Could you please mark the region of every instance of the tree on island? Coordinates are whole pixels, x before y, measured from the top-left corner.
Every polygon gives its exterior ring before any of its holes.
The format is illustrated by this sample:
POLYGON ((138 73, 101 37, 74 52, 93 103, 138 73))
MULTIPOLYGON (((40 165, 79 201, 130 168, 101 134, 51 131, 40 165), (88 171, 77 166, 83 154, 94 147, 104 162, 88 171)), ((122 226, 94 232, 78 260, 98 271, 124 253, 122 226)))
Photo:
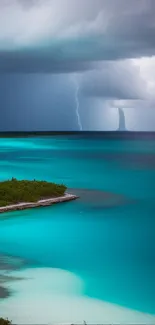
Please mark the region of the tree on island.
POLYGON ((17 180, 16 178, 12 177, 12 179, 6 181, 0 182, 0 207, 26 202, 36 202, 43 199, 54 198, 60 197, 64 195, 67 188, 66 186, 62 184, 63 185, 48 182, 46 181, 40 181, 32 180, 34 181, 22 180, 17 180))
POLYGON ((11 325, 13 323, 7 319, 0 318, 0 325, 11 325))

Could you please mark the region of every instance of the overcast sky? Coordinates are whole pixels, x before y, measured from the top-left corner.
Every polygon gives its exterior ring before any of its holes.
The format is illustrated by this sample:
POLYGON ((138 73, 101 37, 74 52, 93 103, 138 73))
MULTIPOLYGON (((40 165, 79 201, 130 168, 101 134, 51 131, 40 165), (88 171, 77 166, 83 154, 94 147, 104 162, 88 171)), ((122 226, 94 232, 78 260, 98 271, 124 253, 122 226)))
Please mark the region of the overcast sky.
POLYGON ((138 131, 155 131, 155 0, 10 0, 0 0, 0 131, 13 130, 116 130, 118 126, 118 107, 123 108, 126 119, 126 126, 129 130, 138 131))

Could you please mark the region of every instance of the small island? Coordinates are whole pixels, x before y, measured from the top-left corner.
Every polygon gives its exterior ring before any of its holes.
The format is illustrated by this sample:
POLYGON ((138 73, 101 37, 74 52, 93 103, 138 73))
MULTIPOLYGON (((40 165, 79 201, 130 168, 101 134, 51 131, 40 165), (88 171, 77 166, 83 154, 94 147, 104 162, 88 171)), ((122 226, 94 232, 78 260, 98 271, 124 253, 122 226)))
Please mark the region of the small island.
POLYGON ((32 181, 26 180, 17 180, 15 177, 10 180, 0 182, 0 213, 11 211, 20 210, 37 207, 45 206, 49 206, 53 204, 58 203, 65 202, 77 199, 78 197, 74 195, 66 193, 67 187, 63 184, 61 185, 45 181, 41 181, 33 180, 32 181))
POLYGON ((0 325, 11 325, 12 323, 12 321, 10 321, 7 319, 1 318, 0 316, 0 325))

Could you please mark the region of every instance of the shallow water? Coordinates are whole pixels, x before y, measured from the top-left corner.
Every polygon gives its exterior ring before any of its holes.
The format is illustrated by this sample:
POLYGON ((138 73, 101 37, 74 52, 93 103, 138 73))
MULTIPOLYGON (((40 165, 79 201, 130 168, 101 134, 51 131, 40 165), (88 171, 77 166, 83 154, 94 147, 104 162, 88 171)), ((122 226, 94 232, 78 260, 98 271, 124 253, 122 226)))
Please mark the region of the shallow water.
MULTIPOLYGON (((6 281, 5 285, 10 291, 9 298, 0 300, 0 313, 10 318, 17 323, 74 322, 83 322, 84 318, 87 322, 140 323, 155 323, 155 283, 154 279, 155 269, 155 139, 139 140, 134 139, 130 140, 106 140, 102 137, 97 139, 67 136, 56 137, 44 137, 16 139, 0 139, 0 180, 14 177, 21 179, 37 179, 65 183, 72 192, 80 194, 80 200, 50 207, 7 213, 0 216, 0 254, 12 257, 9 268, 9 276, 14 276, 14 281, 6 281), (16 257, 26 263, 22 265, 13 266, 16 257)), ((5 268, 0 272, 5 274, 5 268)))

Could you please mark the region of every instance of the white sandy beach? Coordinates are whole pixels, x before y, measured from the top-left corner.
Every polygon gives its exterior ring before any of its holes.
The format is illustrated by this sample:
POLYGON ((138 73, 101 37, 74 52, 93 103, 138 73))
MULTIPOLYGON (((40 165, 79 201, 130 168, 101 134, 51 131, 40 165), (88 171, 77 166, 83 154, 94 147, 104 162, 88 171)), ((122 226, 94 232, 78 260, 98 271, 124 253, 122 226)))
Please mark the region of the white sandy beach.
POLYGON ((11 272, 11 275, 24 278, 24 280, 9 283, 8 286, 14 291, 14 295, 0 302, 0 312, 2 317, 8 317, 13 320, 13 323, 20 324, 35 324, 74 323, 83 323, 84 319, 87 323, 128 324, 155 324, 155 316, 148 315, 115 305, 86 297, 84 295, 84 284, 82 280, 72 273, 61 270, 46 268, 38 268, 36 269, 28 269, 21 271, 11 272))
POLYGON ((24 202, 16 204, 4 206, 5 207, 0 207, 0 213, 2 213, 10 211, 22 210, 27 209, 39 207, 44 206, 49 206, 53 204, 61 203, 74 200, 78 198, 76 195, 68 194, 70 193, 65 193, 63 196, 52 198, 41 200, 40 200, 36 202, 24 202))

